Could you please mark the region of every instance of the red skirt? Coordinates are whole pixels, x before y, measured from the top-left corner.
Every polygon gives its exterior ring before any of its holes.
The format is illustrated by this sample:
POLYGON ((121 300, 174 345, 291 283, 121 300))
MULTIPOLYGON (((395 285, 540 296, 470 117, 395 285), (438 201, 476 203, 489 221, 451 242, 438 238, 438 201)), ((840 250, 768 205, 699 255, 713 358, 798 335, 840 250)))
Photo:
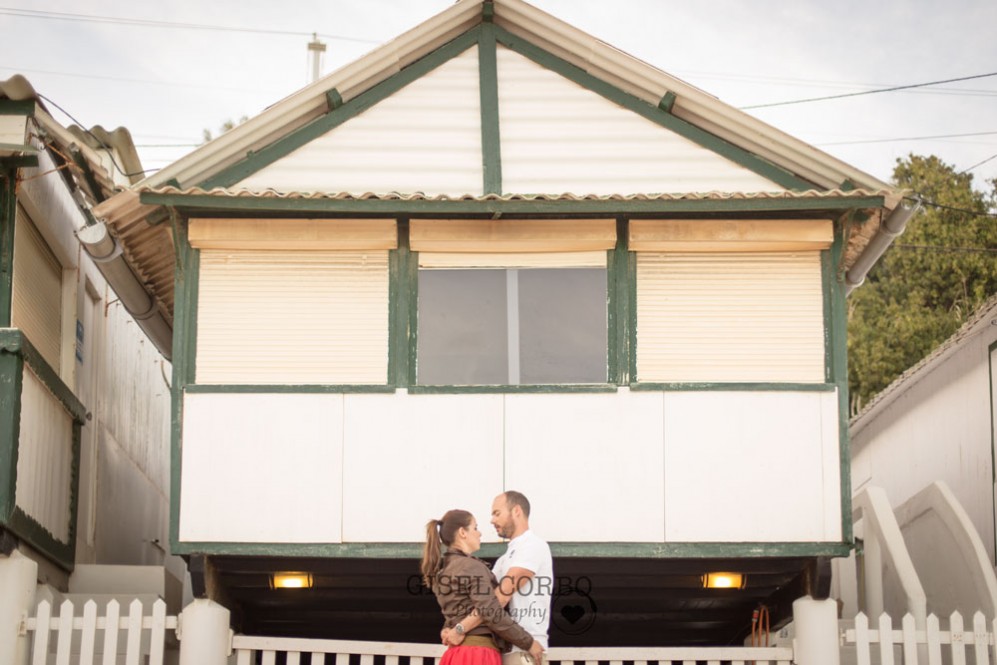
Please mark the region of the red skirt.
POLYGON ((443 655, 441 660, 440 665, 501 665, 502 661, 501 655, 499 651, 490 647, 480 646, 464 646, 462 645, 448 648, 443 655))

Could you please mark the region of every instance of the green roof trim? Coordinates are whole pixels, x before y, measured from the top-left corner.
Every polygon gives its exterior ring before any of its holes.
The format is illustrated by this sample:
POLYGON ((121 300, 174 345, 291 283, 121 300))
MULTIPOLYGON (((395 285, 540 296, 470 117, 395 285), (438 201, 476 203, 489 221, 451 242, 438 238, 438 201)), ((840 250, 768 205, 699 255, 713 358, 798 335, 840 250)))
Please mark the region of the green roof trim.
POLYGON ((0 99, 0 115, 9 115, 34 116, 36 107, 36 102, 32 99, 22 100, 0 99))
POLYGON ((497 64, 495 29, 491 23, 482 24, 478 50, 479 74, 481 143, 483 174, 483 192, 487 194, 502 194, 502 173, 497 64))
MULTIPOLYGON (((753 542, 737 543, 618 543, 550 542, 552 556, 567 558, 653 558, 657 559, 807 557, 847 557, 853 547, 850 543, 826 542, 760 543, 753 542)), ((171 552, 176 555, 200 554, 215 555, 243 555, 349 558, 420 559, 423 545, 418 543, 234 543, 212 542, 178 542, 171 552)), ((475 555, 481 558, 496 558, 506 551, 505 543, 485 543, 475 555)))
POLYGON ((791 190, 812 190, 816 186, 766 160, 701 129, 602 80, 563 59, 500 27, 496 27, 497 37, 500 43, 516 52, 623 107, 636 113, 763 177, 791 190))
POLYGON ((884 205, 885 197, 881 195, 856 196, 716 198, 598 198, 576 199, 520 198, 498 199, 358 198, 246 196, 220 196, 207 193, 163 193, 146 191, 139 194, 141 204, 168 206, 191 212, 219 211, 285 214, 310 213, 357 215, 431 216, 442 215, 613 215, 650 215, 684 213, 758 213, 843 211, 858 208, 878 208, 884 205))
POLYGON ((667 91, 658 104, 658 108, 665 112, 670 114, 678 95, 671 91, 667 91))
POLYGON ((343 99, 337 89, 333 88, 326 92, 326 96, 329 110, 331 111, 336 109, 343 105, 343 99))
POLYGON ((475 27, 381 82, 313 121, 255 152, 249 152, 245 158, 199 183, 189 183, 207 189, 232 186, 365 111, 407 85, 467 50, 478 42, 481 27, 475 27))

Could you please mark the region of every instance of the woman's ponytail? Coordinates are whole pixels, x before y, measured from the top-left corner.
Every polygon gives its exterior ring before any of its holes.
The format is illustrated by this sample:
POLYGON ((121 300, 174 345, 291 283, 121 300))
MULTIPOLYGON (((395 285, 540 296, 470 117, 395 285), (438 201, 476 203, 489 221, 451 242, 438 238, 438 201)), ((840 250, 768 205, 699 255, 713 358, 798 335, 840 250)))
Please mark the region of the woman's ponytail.
POLYGON ((452 546, 460 528, 469 528, 473 520, 473 515, 468 511, 456 509, 448 511, 440 520, 433 519, 426 523, 426 536, 420 568, 422 575, 423 583, 432 590, 434 579, 438 573, 442 564, 442 545, 452 546))

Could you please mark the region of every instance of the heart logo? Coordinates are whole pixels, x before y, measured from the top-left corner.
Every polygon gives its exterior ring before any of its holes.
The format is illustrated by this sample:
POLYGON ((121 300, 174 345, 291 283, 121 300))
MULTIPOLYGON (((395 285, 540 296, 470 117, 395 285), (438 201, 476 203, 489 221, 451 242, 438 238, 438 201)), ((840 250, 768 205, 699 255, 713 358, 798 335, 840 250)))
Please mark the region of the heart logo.
POLYGON ((571 625, 576 623, 585 615, 585 609, 579 605, 569 605, 561 608, 561 614, 571 625))

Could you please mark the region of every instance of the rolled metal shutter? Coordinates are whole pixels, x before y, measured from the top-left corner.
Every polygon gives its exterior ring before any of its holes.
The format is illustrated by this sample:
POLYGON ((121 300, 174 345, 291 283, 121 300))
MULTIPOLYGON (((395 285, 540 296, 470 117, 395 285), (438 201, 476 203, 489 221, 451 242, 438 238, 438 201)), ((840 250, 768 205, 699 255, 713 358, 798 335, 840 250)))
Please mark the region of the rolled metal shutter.
POLYGON ((388 251, 262 251, 201 249, 198 302, 196 379, 199 384, 386 384, 387 380, 388 346, 388 251))
POLYGON ((637 253, 637 377, 640 382, 824 382, 824 328, 820 252, 730 253, 637 253))
POLYGON ((23 331, 29 341, 56 372, 60 372, 62 325, 62 267, 22 207, 17 206, 15 220, 12 325, 23 331))

